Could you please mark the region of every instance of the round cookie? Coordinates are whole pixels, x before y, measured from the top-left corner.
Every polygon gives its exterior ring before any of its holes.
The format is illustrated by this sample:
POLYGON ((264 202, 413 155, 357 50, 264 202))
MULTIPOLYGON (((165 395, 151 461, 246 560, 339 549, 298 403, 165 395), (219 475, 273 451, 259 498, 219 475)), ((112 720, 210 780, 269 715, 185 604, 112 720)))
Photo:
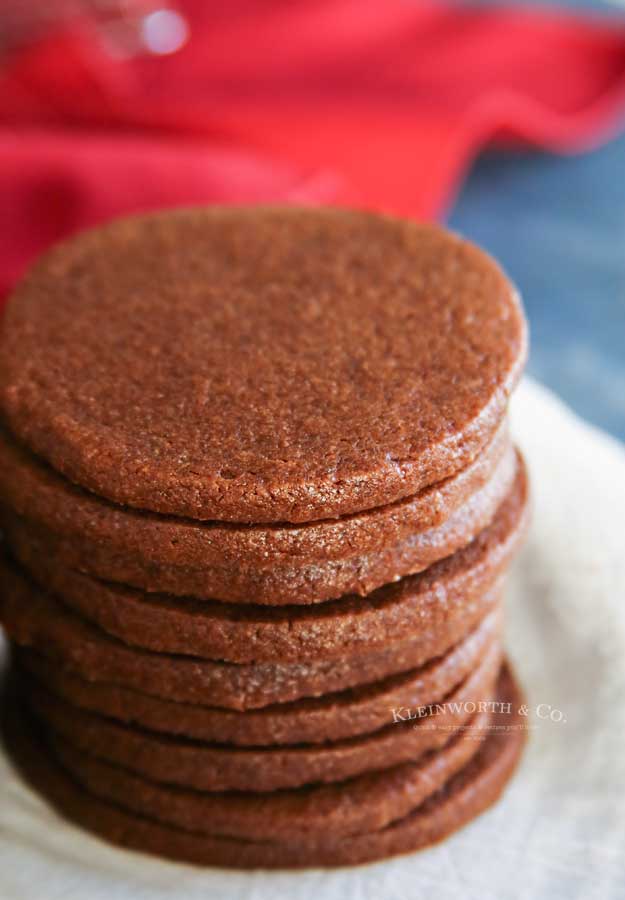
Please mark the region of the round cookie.
POLYGON ((502 659, 501 645, 497 642, 489 650, 473 672, 448 695, 438 698, 435 715, 395 722, 392 710, 388 711, 387 725, 374 733, 325 744, 264 747, 236 747, 220 744, 203 744, 178 737, 153 733, 125 725, 69 705, 33 682, 24 684, 24 695, 29 706, 46 726, 84 752, 155 781, 208 791, 244 791, 265 792, 317 783, 335 782, 416 759, 426 752, 442 746, 464 725, 475 711, 475 704, 490 700, 502 659))
POLYGON ((239 792, 211 793, 161 784, 87 754, 53 733, 48 733, 47 738, 55 757, 69 774, 90 793, 129 811, 177 827, 202 834, 275 841, 332 833, 337 838, 378 828, 406 815, 437 791, 466 764, 479 748, 480 740, 484 739, 494 701, 489 701, 466 723, 466 731, 460 731, 440 749, 427 753, 417 761, 358 776, 347 781, 298 789, 274 791, 264 794, 239 792))
POLYGON ((366 593, 396 578, 419 570, 463 546, 490 521, 514 478, 515 461, 504 422, 487 448, 463 471, 411 497, 366 513, 304 525, 240 526, 215 522, 199 523, 117 507, 71 485, 0 431, 0 489, 2 524, 15 543, 41 542, 65 566, 105 579, 152 591, 241 602, 276 604, 318 602, 350 593, 366 593))
POLYGON ((241 522, 302 522, 354 513, 397 501, 464 469, 488 443, 501 421, 526 356, 526 329, 518 296, 498 266, 478 248, 436 227, 367 213, 322 209, 228 207, 172 211, 120 220, 55 247, 34 266, 8 302, 0 338, 0 411, 15 436, 73 482, 115 502, 178 516, 241 522))
POLYGON ((9 531, 8 538, 15 553, 36 578, 78 613, 126 643, 151 650, 240 663, 306 661, 367 652, 409 634, 429 642, 433 634, 440 638, 446 629, 459 626, 476 598, 488 594, 507 568, 522 536, 527 497, 526 473, 520 465, 513 488, 499 508, 494 520, 468 546, 419 574, 386 585, 364 598, 348 597, 314 606, 273 609, 196 601, 144 593, 95 580, 59 566, 36 541, 21 541, 18 532, 9 531))
POLYGON ((497 607, 467 636, 445 654, 414 670, 371 684, 341 692, 242 712, 196 705, 176 703, 110 684, 86 681, 31 651, 14 648, 16 663, 49 690, 71 704, 92 712, 157 732, 174 734, 202 741, 255 746, 279 744, 320 743, 372 732, 388 724, 389 711, 397 710, 400 717, 407 710, 431 704, 460 684, 496 640, 500 640, 501 610, 497 607))
POLYGON ((415 668, 444 653, 473 629, 500 602, 501 584, 462 607, 460 616, 447 623, 440 634, 400 636, 396 642, 377 650, 355 656, 291 663, 262 663, 246 665, 156 653, 129 647, 82 619, 50 595, 39 590, 14 568, 0 561, 4 590, 0 597, 0 619, 11 640, 19 646, 29 647, 86 680, 118 685, 153 696, 183 703, 242 710, 289 702, 305 697, 315 697, 374 682, 415 668))
POLYGON ((151 590, 170 591, 229 602, 262 604, 267 606, 306 605, 337 598, 349 592, 364 595, 405 575, 421 571, 465 546, 490 523, 514 482, 518 464, 511 446, 488 482, 442 524, 419 534, 409 535, 396 545, 390 544, 370 553, 320 562, 274 561, 270 567, 233 561, 228 568, 224 563, 194 568, 167 566, 154 562, 147 569, 141 560, 132 559, 126 554, 111 554, 106 547, 95 545, 91 548, 83 547, 72 539, 60 538, 7 512, 0 519, 9 543, 22 549, 22 554, 40 560, 42 552, 59 566, 87 570, 106 580, 146 586, 151 590))
POLYGON ((498 798, 517 765, 525 740, 519 709, 524 699, 508 670, 504 669, 500 677, 498 696, 500 708, 493 716, 493 729, 469 763, 428 800, 408 815, 383 828, 335 840, 331 830, 319 839, 302 839, 280 842, 250 841, 221 837, 210 837, 164 825, 143 816, 135 816, 97 798, 83 789, 48 755, 41 752, 42 739, 17 711, 14 703, 5 707, 4 732, 13 760, 23 775, 63 816, 114 844, 172 859, 202 865, 216 865, 237 868, 299 868, 317 866, 353 865, 412 851, 441 840, 487 808, 498 798), (512 715, 505 715, 501 707, 510 703, 512 715))

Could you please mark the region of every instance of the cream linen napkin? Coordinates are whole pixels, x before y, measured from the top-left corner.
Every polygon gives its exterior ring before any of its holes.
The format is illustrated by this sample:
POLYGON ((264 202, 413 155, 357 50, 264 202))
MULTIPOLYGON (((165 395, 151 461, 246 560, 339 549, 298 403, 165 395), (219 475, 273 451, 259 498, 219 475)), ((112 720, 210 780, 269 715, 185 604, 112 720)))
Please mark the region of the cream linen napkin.
POLYGON ((532 479, 534 515, 528 544, 514 571, 508 597, 508 645, 530 700, 530 741, 520 769, 499 805, 438 847, 409 856, 353 869, 283 873, 200 870, 114 849, 66 824, 18 780, 5 758, 0 755, 0 899, 5 900, 195 900, 280 900, 366 900, 409 900, 428 897, 447 900, 527 898, 533 900, 610 900, 625 897, 625 448, 579 420, 545 389, 526 379, 512 403, 514 432, 528 459, 532 479))

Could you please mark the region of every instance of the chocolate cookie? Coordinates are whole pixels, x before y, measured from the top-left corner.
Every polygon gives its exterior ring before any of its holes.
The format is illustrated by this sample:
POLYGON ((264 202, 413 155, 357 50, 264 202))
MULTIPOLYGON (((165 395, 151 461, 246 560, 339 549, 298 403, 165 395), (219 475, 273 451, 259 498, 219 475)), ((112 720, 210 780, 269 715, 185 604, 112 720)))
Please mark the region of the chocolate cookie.
POLYGON ((407 536, 397 544, 389 544, 371 553, 321 562, 302 563, 298 561, 273 562, 270 568, 254 563, 248 566, 244 560, 226 565, 205 565, 201 568, 173 567, 152 563, 146 568, 143 561, 116 554, 101 546, 86 547, 27 524, 25 520, 7 514, 2 517, 2 525, 10 543, 23 547, 27 553, 39 559, 42 550, 59 565, 84 569, 108 580, 147 585, 152 590, 167 590, 226 601, 270 605, 306 605, 336 598, 350 592, 365 595, 381 585, 394 581, 402 576, 421 571, 465 546, 490 522, 513 484, 517 468, 515 455, 511 447, 491 479, 443 524, 421 533, 407 536))
POLYGON ((381 828, 391 822, 408 814, 439 789, 470 760, 485 737, 494 700, 484 700, 481 710, 469 719, 464 730, 456 734, 440 749, 426 753, 416 762, 410 762, 328 785, 312 785, 304 789, 273 791, 265 794, 236 792, 211 793, 166 785, 140 776, 88 754, 53 733, 46 735, 55 757, 69 774, 90 793, 131 812, 199 834, 276 841, 332 833, 338 841, 342 836, 381 828))
MULTIPOLYGON (((36 579, 82 615, 127 643, 152 650, 243 663, 279 661, 306 661, 364 652, 397 640, 401 634, 421 635, 426 643, 461 621, 476 598, 489 592, 508 566, 523 532, 527 487, 525 469, 520 465, 514 486, 498 510, 494 521, 467 547, 421 573, 385 586, 363 598, 348 597, 307 608, 282 606, 279 610, 180 599, 144 593, 102 582, 61 567, 35 538, 22 535, 19 528, 8 530, 8 538, 14 551, 36 579)), ((454 641, 445 642, 444 650, 454 641)))
POLYGON ((176 703, 110 684, 86 681, 31 651, 15 648, 16 663, 53 693, 75 706, 156 732, 175 734, 202 741, 255 746, 279 744, 320 743, 372 732, 388 724, 390 709, 402 716, 406 711, 433 703, 461 683, 495 641, 500 639, 501 610, 497 607, 467 636, 445 654, 416 669, 375 683, 337 693, 240 712, 197 705, 176 703))
POLYGON ((349 593, 364 594, 400 576, 416 572, 468 543, 492 518, 515 477, 515 458, 503 425, 489 446, 462 472, 407 499, 366 513, 299 526, 238 526, 221 523, 197 523, 119 508, 74 487, 0 432, 0 497, 3 501, 2 524, 14 542, 43 544, 63 566, 147 590, 241 602, 274 604, 319 602, 349 593))
POLYGON ((149 695, 184 703, 241 710, 288 702, 304 697, 314 697, 377 681, 415 668, 444 653, 473 629, 499 602, 502 585, 496 585, 487 593, 476 597, 459 611, 459 615, 443 623, 441 633, 398 635, 397 640, 375 651, 354 656, 288 663, 261 663, 245 665, 151 652, 129 647, 84 620, 51 596, 38 589, 13 567, 0 562, 4 590, 0 597, 0 619, 12 641, 21 646, 32 648, 63 667, 87 680, 119 685, 149 695))
POLYGON ((264 792, 316 783, 334 782, 416 759, 427 751, 443 746, 455 731, 462 727, 474 711, 467 705, 490 699, 502 658, 501 646, 497 641, 487 652, 474 671, 449 694, 438 699, 443 706, 437 716, 395 721, 392 708, 388 710, 387 726, 374 733, 326 744, 265 747, 236 747, 220 744, 203 744, 178 737, 157 734, 116 722, 70 705, 33 682, 25 685, 24 694, 31 708, 46 725, 81 750, 152 780, 208 791, 245 791, 264 792))
POLYGON ((476 247, 438 228, 371 214, 327 209, 227 208, 180 210, 126 219, 82 235, 53 249, 36 264, 8 302, 0 340, 0 408, 12 433, 75 483, 119 503, 190 518, 250 522, 305 522, 359 512, 397 501, 462 470, 485 448, 501 421, 526 354, 526 331, 520 303, 511 285, 493 261, 476 247))
POLYGON ((338 841, 330 829, 320 836, 299 836, 281 841, 253 841, 222 837, 212 837, 158 823, 150 818, 127 813, 118 806, 102 801, 78 785, 50 755, 43 753, 41 736, 33 732, 13 704, 6 709, 5 734, 13 759, 25 777, 65 816, 109 841, 129 849, 135 849, 186 862, 244 868, 275 868, 344 865, 352 865, 418 849, 440 840, 480 813, 496 800, 516 767, 524 742, 523 719, 517 713, 524 697, 506 669, 500 677, 498 696, 499 709, 493 716, 493 728, 469 763, 426 801, 406 816, 387 825, 358 835, 345 835, 338 841), (513 712, 506 714, 502 708, 509 703, 513 712))

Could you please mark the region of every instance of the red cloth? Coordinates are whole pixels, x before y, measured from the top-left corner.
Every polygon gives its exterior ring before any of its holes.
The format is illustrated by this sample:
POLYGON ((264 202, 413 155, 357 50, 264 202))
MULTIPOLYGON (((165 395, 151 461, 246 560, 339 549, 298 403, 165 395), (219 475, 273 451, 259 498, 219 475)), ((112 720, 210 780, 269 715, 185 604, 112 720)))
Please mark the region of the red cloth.
POLYGON ((115 63, 85 33, 63 33, 13 57, 0 74, 0 193, 3 224, 0 245, 0 292, 10 286, 29 260, 49 243, 73 231, 124 212, 188 203, 278 201, 329 202, 379 208, 420 217, 436 216, 445 208, 475 152, 493 139, 520 140, 559 151, 582 149, 607 136, 620 122, 625 110, 625 28, 544 13, 449 6, 423 0, 231 0, 222 4, 191 0, 180 4, 192 23, 192 40, 174 56, 115 63))

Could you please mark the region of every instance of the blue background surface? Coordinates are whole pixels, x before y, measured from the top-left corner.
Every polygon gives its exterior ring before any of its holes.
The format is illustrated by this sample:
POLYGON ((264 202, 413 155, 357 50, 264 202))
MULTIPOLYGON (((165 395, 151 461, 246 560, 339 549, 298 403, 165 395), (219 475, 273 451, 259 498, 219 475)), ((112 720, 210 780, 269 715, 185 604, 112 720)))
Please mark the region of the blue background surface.
MULTIPOLYGON (((555 390, 582 415, 625 441, 625 134, 597 151, 577 157, 559 157, 533 151, 487 152, 475 164, 447 220, 449 226, 482 245, 499 260, 520 289, 530 320, 532 346, 528 371, 555 390)), ((625 25, 625 4, 618 6, 577 1, 566 5, 578 9, 607 9, 625 25)))

